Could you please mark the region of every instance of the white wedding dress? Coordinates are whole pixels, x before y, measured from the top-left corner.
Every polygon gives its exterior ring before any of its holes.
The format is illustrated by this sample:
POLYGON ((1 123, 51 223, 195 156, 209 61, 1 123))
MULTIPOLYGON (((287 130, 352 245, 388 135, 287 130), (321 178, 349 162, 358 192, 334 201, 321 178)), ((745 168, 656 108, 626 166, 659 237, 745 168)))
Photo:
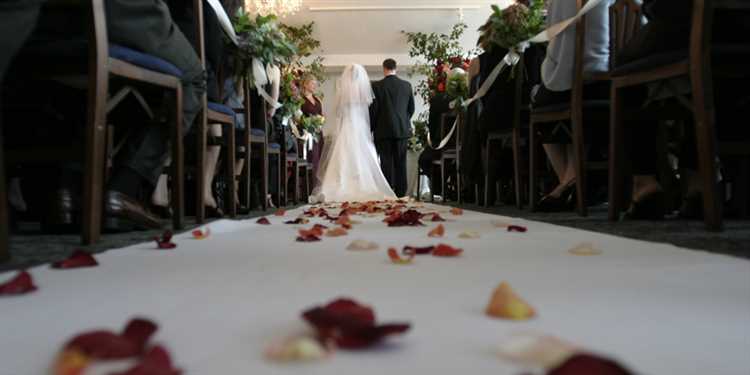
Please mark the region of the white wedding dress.
POLYGON ((370 125, 369 106, 375 99, 366 70, 361 65, 356 64, 347 66, 338 82, 336 99, 337 111, 336 118, 322 127, 325 141, 318 174, 320 185, 315 188, 310 199, 311 203, 336 202, 358 202, 392 200, 397 198, 381 171, 370 125))

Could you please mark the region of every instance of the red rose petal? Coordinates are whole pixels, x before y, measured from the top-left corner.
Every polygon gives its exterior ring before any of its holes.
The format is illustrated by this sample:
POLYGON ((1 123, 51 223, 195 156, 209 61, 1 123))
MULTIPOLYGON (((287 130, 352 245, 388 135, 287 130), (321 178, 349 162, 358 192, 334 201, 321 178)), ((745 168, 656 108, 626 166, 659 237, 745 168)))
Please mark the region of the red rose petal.
POLYGON ((29 293, 33 291, 37 290, 37 288, 34 284, 31 275, 26 271, 20 271, 15 277, 4 283, 0 285, 0 296, 19 295, 29 293))
POLYGON ((439 215, 441 214, 436 213, 432 215, 431 221, 434 222, 445 222, 446 220, 439 215))
POLYGON ((56 262, 51 265, 52 268, 61 269, 67 269, 98 266, 98 263, 92 255, 88 253, 81 250, 76 250, 70 257, 62 261, 56 262))
POLYGON ((162 346, 155 346, 145 355, 140 363, 126 371, 114 375, 180 375, 183 371, 174 368, 169 354, 162 346))
POLYGON ((438 225, 438 226, 430 231, 429 230, 428 236, 431 237, 443 237, 445 233, 445 227, 441 224, 438 225))
POLYGON ((381 341, 387 336, 404 333, 410 329, 410 324, 402 323, 400 324, 388 324, 375 326, 351 327, 342 329, 339 334, 335 337, 335 341, 338 347, 345 349, 363 349, 371 346, 381 341))
POLYGON ((631 372, 612 360, 594 355, 582 353, 574 355, 557 367, 549 371, 547 375, 573 375, 586 374, 609 375, 631 375, 631 372))
POLYGON ((406 258, 402 258, 398 253, 398 251, 394 248, 389 248, 388 251, 388 255, 392 263, 399 264, 408 264, 412 262, 415 255, 415 253, 411 252, 404 252, 404 255, 406 255, 406 258))
POLYGON ((303 236, 301 235, 297 237, 296 241, 299 242, 316 242, 321 241, 320 237, 313 234, 309 234, 303 236))
POLYGON ((177 247, 177 245, 171 241, 173 234, 171 231, 168 230, 164 232, 163 233, 161 237, 155 237, 154 240, 156 241, 158 249, 173 249, 177 247))
POLYGON ((144 351, 146 343, 157 329, 156 325, 149 321, 139 319, 135 319, 130 322, 122 335, 115 334, 109 331, 100 330, 84 333, 75 337, 65 345, 65 349, 75 349, 90 357, 98 359, 121 359, 133 357, 141 355, 144 351))
POLYGON ((458 249, 444 244, 440 244, 436 246, 432 254, 433 256, 444 257, 455 257, 461 255, 464 249, 458 249))
POLYGON ((257 224, 264 225, 271 225, 270 221, 265 217, 262 217, 256 221, 257 224))
POLYGON ((207 227, 205 231, 200 230, 202 229, 197 229, 193 231, 192 232, 193 238, 198 240, 202 240, 207 238, 210 236, 211 232, 209 227, 207 227))
POLYGON ((522 233, 527 232, 527 228, 522 226, 514 225, 508 225, 507 230, 509 232, 520 232, 522 233))
POLYGON ((419 247, 409 246, 405 246, 402 251, 405 255, 406 254, 412 253, 416 255, 423 255, 432 253, 435 249, 435 246, 419 247))
POLYGON ((274 214, 276 216, 284 216, 286 214, 286 210, 282 209, 278 209, 274 214))

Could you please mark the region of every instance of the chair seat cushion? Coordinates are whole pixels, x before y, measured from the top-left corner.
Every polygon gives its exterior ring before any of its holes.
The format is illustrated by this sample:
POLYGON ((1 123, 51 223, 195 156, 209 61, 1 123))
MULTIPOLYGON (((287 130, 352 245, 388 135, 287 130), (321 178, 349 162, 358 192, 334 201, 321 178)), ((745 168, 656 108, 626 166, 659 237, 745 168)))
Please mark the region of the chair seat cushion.
POLYGON ((262 129, 255 128, 251 128, 251 134, 252 136, 265 137, 266 134, 264 130, 262 129))
POLYGON ((208 108, 213 111, 228 115, 229 116, 234 116, 235 114, 234 110, 231 107, 214 102, 208 102, 208 108))
MULTIPOLYGON (((542 107, 532 109, 532 113, 537 114, 550 113, 564 111, 570 108, 570 103, 562 103, 558 104, 542 107)), ((609 100, 583 100, 583 109, 605 109, 609 108, 610 104, 609 100)))
POLYGON ((177 77, 182 77, 183 74, 181 70, 171 63, 158 57, 140 52, 130 48, 115 44, 110 44, 109 49, 109 53, 110 57, 125 61, 139 67, 155 71, 177 77))
POLYGON ((268 146, 270 149, 279 150, 281 149, 281 145, 278 143, 270 143, 268 146))

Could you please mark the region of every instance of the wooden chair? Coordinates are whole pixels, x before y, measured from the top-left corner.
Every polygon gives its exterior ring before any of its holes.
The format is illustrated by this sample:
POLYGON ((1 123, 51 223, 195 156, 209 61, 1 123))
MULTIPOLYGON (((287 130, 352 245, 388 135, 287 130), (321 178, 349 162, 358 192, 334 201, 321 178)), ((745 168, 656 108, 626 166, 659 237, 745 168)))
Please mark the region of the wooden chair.
MULTIPOLYGON (((209 102, 205 93, 202 99, 202 108, 197 117, 196 139, 197 143, 196 178, 196 223, 205 223, 204 188, 203 178, 205 174, 204 165, 207 143, 207 124, 221 123, 223 130, 223 139, 226 180, 227 184, 226 201, 228 205, 228 212, 230 217, 236 217, 237 211, 236 193, 234 184, 235 176, 235 121, 234 117, 235 113, 233 109, 220 103, 209 102)), ((203 10, 203 0, 193 0, 193 7, 195 19, 198 55, 203 68, 205 69, 205 44, 203 10)))
MULTIPOLYGON (((583 67, 583 54, 585 39, 585 16, 579 19, 575 25, 574 77, 570 104, 555 105, 532 109, 529 124, 529 176, 529 196, 530 210, 534 211, 536 207, 537 191, 537 165, 536 154, 537 150, 536 133, 540 125, 556 125, 562 123, 570 123, 572 130, 572 138, 575 158, 574 167, 576 175, 577 211, 581 216, 587 216, 586 195, 586 168, 584 134, 583 130, 584 122, 584 109, 588 115, 598 111, 605 112, 609 107, 609 102, 605 100, 584 100, 584 83, 605 82, 609 79, 606 75, 584 76, 583 67)), ((581 9, 587 0, 576 0, 577 10, 581 9)), ((604 169, 605 165, 593 163, 589 166, 604 169)))
POLYGON ((0 263, 10 260, 9 241, 9 226, 8 209, 4 168, 5 169, 4 159, 3 136, 2 121, 0 121, 0 263))
POLYGON ((484 203, 485 207, 493 206, 494 202, 489 202, 489 192, 491 188, 496 189, 494 181, 491 182, 491 171, 493 170, 491 152, 493 145, 499 142, 501 146, 510 142, 512 146, 513 154, 514 176, 514 188, 516 200, 516 205, 520 210, 523 206, 521 178, 521 146, 522 118, 527 121, 528 117, 528 105, 524 106, 524 98, 528 97, 530 93, 524 92, 524 73, 525 66, 523 57, 521 58, 516 68, 517 73, 515 79, 515 91, 513 117, 513 125, 511 129, 495 131, 489 133, 485 142, 485 176, 484 203))
MULTIPOLYGON (((717 169, 715 163, 717 155, 717 142, 715 128, 715 108, 712 78, 714 74, 737 74, 747 76, 745 64, 735 61, 716 71, 712 71, 712 53, 739 52, 747 53, 747 46, 726 45, 712 46, 712 30, 714 9, 750 10, 750 2, 736 0, 693 0, 692 25, 688 50, 663 53, 645 58, 619 67, 612 71, 610 134, 609 220, 618 220, 622 208, 624 148, 622 144, 624 131, 622 94, 625 89, 655 83, 660 83, 679 77, 688 77, 691 83, 692 99, 678 98, 689 107, 695 123, 698 169, 703 189, 704 220, 708 230, 720 230, 722 226, 722 204, 717 187, 717 169)), ((640 19, 640 9, 632 1, 620 0, 611 7, 611 17, 616 20, 611 31, 613 36, 612 55, 616 57, 621 48, 638 30, 640 19)), ((737 147, 726 147, 727 151, 734 149, 748 149, 746 145, 737 147)))
POLYGON ((287 155, 287 161, 291 167, 292 171, 291 180, 293 191, 291 197, 292 202, 296 205, 301 201, 305 201, 301 198, 309 195, 310 187, 309 188, 310 183, 308 171, 309 164, 307 160, 303 158, 305 145, 303 141, 296 139, 295 152, 287 155), (301 183, 304 183, 304 193, 300 192, 302 186, 301 183))
MULTIPOLYGON (((180 78, 182 74, 175 66, 159 58, 122 46, 110 44, 108 40, 103 0, 87 0, 83 1, 50 1, 47 6, 73 12, 85 8, 89 25, 88 47, 88 60, 83 72, 81 64, 74 63, 68 64, 57 61, 50 65, 47 59, 37 59, 37 63, 29 67, 37 78, 51 78, 65 76, 78 76, 82 73, 87 76, 87 120, 84 143, 84 165, 82 206, 82 244, 87 245, 95 243, 99 240, 101 233, 103 191, 106 159, 106 115, 126 97, 121 91, 110 96, 110 80, 127 83, 122 90, 133 90, 135 85, 157 87, 174 93, 170 107, 174 109, 174 114, 171 118, 172 175, 174 182, 172 191, 173 227, 178 230, 184 228, 184 204, 182 122, 182 88, 180 78)), ((36 154, 21 151, 7 154, 11 160, 32 160, 36 154)), ((76 155, 78 150, 60 150, 60 152, 47 152, 58 160, 65 155, 76 155)))
MULTIPOLYGON (((464 113, 460 111, 444 113, 441 117, 441 123, 440 140, 444 139, 447 135, 457 118, 458 124, 453 135, 444 148, 439 159, 433 161, 433 170, 431 174, 432 182, 436 181, 434 174, 435 169, 439 167, 440 173, 440 181, 442 190, 443 202, 449 201, 447 186, 448 173, 448 168, 451 163, 454 166, 455 178, 454 182, 457 196, 457 202, 462 204, 461 189, 460 161, 461 143, 461 130, 464 113)), ((434 201, 434 194, 432 194, 432 201, 434 201)))

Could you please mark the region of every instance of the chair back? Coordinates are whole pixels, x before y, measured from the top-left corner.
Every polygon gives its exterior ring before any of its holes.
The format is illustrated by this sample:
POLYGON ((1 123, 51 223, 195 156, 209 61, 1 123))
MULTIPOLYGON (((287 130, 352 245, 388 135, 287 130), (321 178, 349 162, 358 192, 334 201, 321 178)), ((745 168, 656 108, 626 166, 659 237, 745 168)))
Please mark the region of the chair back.
POLYGON ((635 0, 617 0, 609 9, 610 31, 610 71, 616 65, 617 57, 619 53, 639 31, 643 24, 643 15, 641 5, 635 0))
MULTIPOLYGON (((575 25, 575 44, 574 71, 573 82, 571 90, 571 110, 580 114, 582 110, 583 95, 584 67, 584 56, 586 16, 584 15, 578 19, 575 25)), ((588 0, 576 0, 576 12, 580 11, 587 1, 588 0)), ((579 118, 581 116, 575 116, 579 118)))

